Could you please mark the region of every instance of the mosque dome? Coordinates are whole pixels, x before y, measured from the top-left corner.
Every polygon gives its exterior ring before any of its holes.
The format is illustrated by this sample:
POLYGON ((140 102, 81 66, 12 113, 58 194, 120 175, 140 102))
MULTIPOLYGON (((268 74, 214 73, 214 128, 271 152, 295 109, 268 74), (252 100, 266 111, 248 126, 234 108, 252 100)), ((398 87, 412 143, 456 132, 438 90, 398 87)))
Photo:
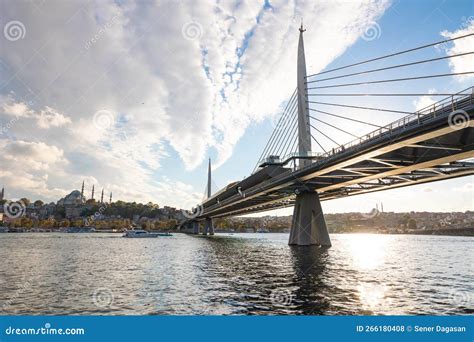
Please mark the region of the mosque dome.
POLYGON ((68 195, 64 198, 64 205, 74 205, 81 204, 85 202, 85 198, 82 196, 80 191, 76 190, 74 190, 68 195))

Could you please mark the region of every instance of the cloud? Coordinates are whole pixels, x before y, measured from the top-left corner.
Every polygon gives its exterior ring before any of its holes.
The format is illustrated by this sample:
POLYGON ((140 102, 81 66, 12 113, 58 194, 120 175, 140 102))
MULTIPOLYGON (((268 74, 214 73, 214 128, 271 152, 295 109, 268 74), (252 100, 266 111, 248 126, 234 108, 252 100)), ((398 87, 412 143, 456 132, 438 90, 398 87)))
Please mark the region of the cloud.
POLYGON ((57 168, 63 169, 68 162, 64 159, 64 152, 58 147, 48 145, 42 142, 14 141, 9 141, 5 139, 0 139, 0 148, 3 152, 0 156, 0 165, 2 165, 0 172, 0 178, 7 187, 7 191, 14 189, 22 189, 23 194, 34 194, 43 198, 54 198, 52 197, 63 195, 66 191, 48 186, 48 172, 54 173, 57 168))
POLYGON ((62 150, 54 146, 50 146, 42 142, 37 143, 33 142, 19 141, 10 141, 0 140, 0 148, 2 151, 2 165, 8 165, 14 169, 20 169, 23 167, 27 169, 39 170, 48 169, 50 165, 61 161, 63 154, 62 150))
MULTIPOLYGON (((419 111, 437 102, 438 100, 431 96, 422 96, 420 97, 414 101, 415 110, 418 111, 419 111)), ((432 94, 436 93, 436 89, 429 89, 428 93, 432 94)))
MULTIPOLYGON (((474 45, 474 36, 470 36, 465 38, 456 40, 451 43, 453 44, 446 48, 447 55, 453 55, 467 52, 471 52, 474 45)), ((457 73, 469 71, 472 71, 472 67, 474 64, 474 55, 468 55, 449 59, 449 64, 451 68, 452 72, 457 73)), ((441 32, 442 36, 448 39, 474 33, 474 21, 471 16, 468 20, 465 21, 460 29, 452 32, 446 31, 441 32)), ((461 80, 465 80, 472 79, 473 75, 469 73, 468 75, 456 76, 461 80)))
MULTIPOLYGON (((62 151, 61 162, 43 165, 43 174, 37 176, 47 188, 65 190, 92 175, 99 188, 103 186, 114 191, 114 198, 146 201, 169 200, 160 191, 176 191, 176 203, 194 201, 197 195, 177 180, 159 178, 158 172, 167 174, 163 168, 169 157, 177 153, 186 169, 191 170, 199 166, 211 150, 218 152, 214 167, 221 165, 231 156, 234 148, 249 126, 262 121, 278 112, 296 86, 296 49, 300 19, 304 13, 307 30, 305 37, 308 70, 316 73, 341 54, 363 34, 365 29, 380 17, 389 5, 388 0, 315 2, 261 1, 185 2, 169 1, 129 3, 106 1, 48 3, 10 2, 2 8, 1 21, 19 20, 25 25, 25 38, 14 41, 2 40, 0 93, 2 102, 1 122, 10 122, 11 117, 19 117, 3 138, 10 141, 39 142, 62 151), (93 119, 98 110, 110 112, 113 119, 108 127, 100 127, 93 119)), ((34 174, 38 169, 28 164, 34 174)), ((31 191, 41 188, 38 183, 31 191)))
POLYGON ((70 119, 47 105, 43 110, 36 112, 29 107, 29 104, 21 102, 16 102, 14 98, 14 94, 10 94, 9 96, 4 96, 0 95, 0 115, 12 116, 17 119, 24 118, 31 118, 36 120, 36 126, 42 129, 48 129, 52 127, 59 127, 67 125, 71 123, 70 119))
POLYGON ((38 123, 38 127, 45 129, 52 127, 59 127, 64 126, 71 123, 70 118, 66 117, 60 113, 59 113, 52 108, 46 106, 46 109, 41 111, 40 112, 37 119, 38 123))
POLYGON ((0 97, 1 108, 2 108, 4 114, 13 116, 18 117, 25 117, 30 116, 30 112, 27 105, 21 102, 14 102, 13 98, 11 96, 7 97, 4 96, 0 97))

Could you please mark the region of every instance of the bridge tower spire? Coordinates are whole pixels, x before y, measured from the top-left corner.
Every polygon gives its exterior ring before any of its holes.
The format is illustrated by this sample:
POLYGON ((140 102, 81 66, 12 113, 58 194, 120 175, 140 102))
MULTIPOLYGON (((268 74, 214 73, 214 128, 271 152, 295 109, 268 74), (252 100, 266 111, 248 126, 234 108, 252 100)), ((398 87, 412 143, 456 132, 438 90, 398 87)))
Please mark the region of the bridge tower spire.
MULTIPOLYGON (((318 194, 315 189, 304 186, 296 190, 296 197, 289 240, 289 245, 305 246, 310 245, 318 245, 330 247, 331 243, 318 194)), ((300 157, 308 157, 311 150, 311 131, 307 101, 306 65, 304 48, 303 33, 306 31, 301 23, 299 38, 297 65, 297 86, 298 120, 298 145, 300 157)), ((301 168, 311 163, 311 159, 299 159, 298 167, 301 168)))
MULTIPOLYGON (((214 230, 213 221, 211 217, 206 217, 208 218, 205 218, 204 226, 204 230, 203 234, 206 235, 209 233, 210 235, 214 235, 214 230)), ((211 162, 211 158, 209 158, 208 169, 207 191, 207 196, 208 200, 212 195, 211 188, 212 175, 211 162)))
POLYGON ((212 194, 211 191, 211 158, 209 158, 208 168, 208 172, 207 189, 207 198, 210 198, 212 194))
MULTIPOLYGON (((307 92, 306 73, 306 68, 304 44, 303 33, 307 30, 303 28, 303 22, 299 29, 299 37, 297 61, 297 94, 298 116, 298 148, 299 156, 308 156, 311 151, 311 143, 310 120, 307 99, 308 90, 307 92)), ((299 159, 299 169, 311 163, 310 159, 299 159)))

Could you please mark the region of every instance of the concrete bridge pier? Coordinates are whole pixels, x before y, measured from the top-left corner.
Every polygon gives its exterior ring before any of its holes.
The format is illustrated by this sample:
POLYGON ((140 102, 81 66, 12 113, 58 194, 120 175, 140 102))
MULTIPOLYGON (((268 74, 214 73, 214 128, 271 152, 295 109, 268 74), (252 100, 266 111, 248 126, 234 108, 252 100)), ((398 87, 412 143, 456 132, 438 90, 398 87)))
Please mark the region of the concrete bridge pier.
POLYGON ((192 224, 192 228, 193 234, 199 234, 199 223, 197 221, 193 221, 192 224))
POLYGON ((312 245, 318 245, 326 247, 330 247, 331 243, 321 205, 318 193, 314 191, 315 192, 303 192, 297 195, 293 215, 292 224, 289 241, 289 245, 307 246, 312 245))
POLYGON ((205 219, 204 228, 204 235, 210 234, 208 235, 214 235, 214 228, 212 218, 207 218, 205 219))

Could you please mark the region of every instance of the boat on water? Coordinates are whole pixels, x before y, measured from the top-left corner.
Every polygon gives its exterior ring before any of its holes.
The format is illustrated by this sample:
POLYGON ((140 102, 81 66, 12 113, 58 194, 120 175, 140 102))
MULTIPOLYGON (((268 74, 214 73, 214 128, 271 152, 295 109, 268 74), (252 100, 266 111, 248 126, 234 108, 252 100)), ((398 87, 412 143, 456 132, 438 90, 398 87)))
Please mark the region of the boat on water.
POLYGON ((123 236, 123 237, 128 238, 155 238, 159 236, 171 236, 173 235, 167 232, 163 233, 157 232, 150 232, 143 230, 127 230, 123 236))

